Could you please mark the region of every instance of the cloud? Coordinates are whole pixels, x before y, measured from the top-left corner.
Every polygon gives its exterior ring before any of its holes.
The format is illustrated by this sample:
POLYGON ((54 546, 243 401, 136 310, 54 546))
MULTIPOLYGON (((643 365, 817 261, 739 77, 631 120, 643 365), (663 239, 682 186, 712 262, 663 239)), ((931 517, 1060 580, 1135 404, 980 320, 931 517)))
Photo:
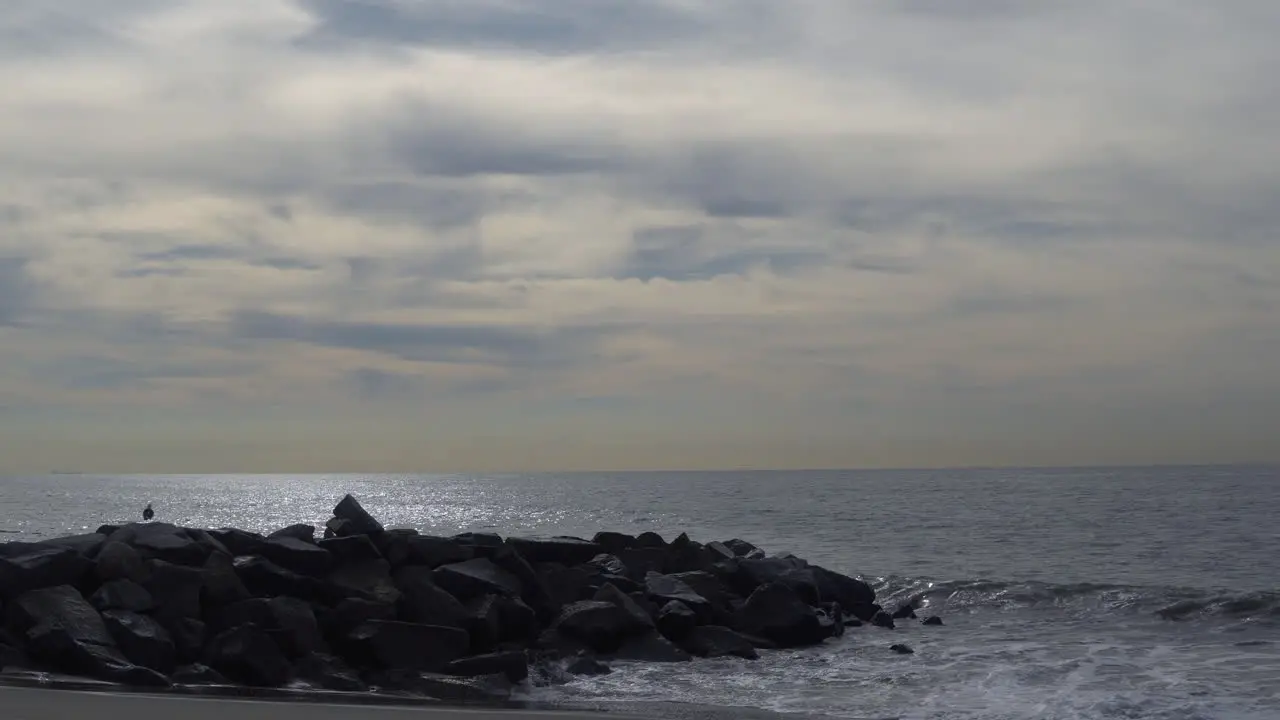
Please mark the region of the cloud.
POLYGON ((1246 0, 1215 8, 1180 0, 1153 9, 1140 2, 794 2, 399 0, 56 0, 20 3, 0 21, 0 198, 0 329, 7 357, 0 370, 0 403, 60 421, 37 430, 13 410, 0 417, 0 457, 25 467, 126 458, 130 470, 143 466, 158 431, 208 442, 176 442, 191 468, 212 466, 252 440, 255 467, 284 467, 304 456, 319 470, 354 462, 385 469, 371 447, 438 417, 431 449, 407 436, 395 462, 418 468, 544 464, 840 465, 1139 460, 1233 458, 1260 447, 1280 408, 1247 399, 1280 396, 1280 382, 1262 359, 1275 353, 1280 302, 1276 156, 1275 3, 1246 0), (1175 412, 1194 406, 1216 421, 1198 439, 1175 412), (108 429, 86 419, 114 408, 131 418, 108 429))

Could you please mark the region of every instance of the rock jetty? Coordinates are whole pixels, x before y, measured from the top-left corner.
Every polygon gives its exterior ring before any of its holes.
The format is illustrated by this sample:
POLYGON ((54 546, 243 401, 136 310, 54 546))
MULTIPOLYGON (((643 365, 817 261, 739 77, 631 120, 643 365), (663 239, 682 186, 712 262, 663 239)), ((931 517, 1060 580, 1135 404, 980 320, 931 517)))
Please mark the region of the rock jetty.
POLYGON ((0 664, 12 668, 55 672, 144 688, 213 685, 261 688, 302 687, 338 691, 407 693, 458 700, 459 679, 492 687, 607 672, 611 661, 672 662, 726 656, 756 659, 762 651, 820 644, 863 622, 892 628, 893 618, 878 605, 871 586, 789 555, 771 556, 742 539, 700 544, 683 535, 669 541, 655 534, 597 533, 592 539, 507 537, 482 532, 435 538, 404 529, 386 529, 349 495, 341 499, 319 537, 314 526, 296 525, 265 535, 234 529, 205 530, 160 523, 105 525, 94 533, 45 541, 0 543, 0 664))

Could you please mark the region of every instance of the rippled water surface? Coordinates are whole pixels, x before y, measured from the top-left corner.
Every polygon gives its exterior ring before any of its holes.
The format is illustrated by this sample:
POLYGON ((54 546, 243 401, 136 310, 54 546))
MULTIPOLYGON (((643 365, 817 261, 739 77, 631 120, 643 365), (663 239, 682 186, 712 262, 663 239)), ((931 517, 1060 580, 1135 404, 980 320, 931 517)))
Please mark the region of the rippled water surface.
POLYGON ((233 526, 266 531, 297 522, 324 523, 337 499, 349 491, 386 524, 442 534, 467 530, 588 535, 600 529, 653 530, 670 537, 683 530, 699 540, 745 538, 773 552, 790 551, 825 566, 874 579, 887 606, 915 598, 948 620, 945 628, 904 625, 897 631, 859 629, 822 649, 770 654, 759 662, 704 661, 678 667, 624 666, 612 675, 535 693, 538 699, 576 703, 674 701, 861 718, 1280 718, 1280 471, 1266 466, 1138 469, 756 473, 656 473, 474 476, 111 476, 65 475, 0 480, 0 538, 27 539, 94 530, 101 523, 135 519, 148 501, 167 522, 210 527, 233 526), (918 654, 898 657, 887 649, 894 641, 911 644, 918 654))

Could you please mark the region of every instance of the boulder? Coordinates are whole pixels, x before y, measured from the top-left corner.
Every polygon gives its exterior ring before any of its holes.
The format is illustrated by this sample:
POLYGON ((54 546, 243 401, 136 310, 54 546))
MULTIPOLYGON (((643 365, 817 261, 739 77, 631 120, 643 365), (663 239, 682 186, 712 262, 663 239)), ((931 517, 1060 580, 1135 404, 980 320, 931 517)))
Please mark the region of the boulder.
POLYGON ((477 550, 477 555, 487 555, 487 551, 500 547, 505 544, 502 537, 496 533, 478 532, 466 532, 453 536, 453 539, 461 544, 469 546, 477 550))
POLYGON ((316 594, 316 581, 309 577, 303 576, 285 569, 260 556, 236 557, 233 564, 237 575, 252 595, 258 597, 271 597, 285 595, 311 600, 316 594))
POLYGON ((731 551, 737 557, 764 557, 763 552, 753 544, 737 538, 725 541, 721 544, 731 551))
POLYGON ((487 595, 472 600, 466 604, 466 617, 464 621, 464 629, 469 633, 471 652, 484 653, 492 651, 501 642, 503 630, 501 600, 503 596, 487 595))
POLYGON ((469 637, 465 631, 457 628, 390 621, 370 621, 354 629, 346 638, 346 655, 358 659, 359 664, 385 668, 424 671, 437 671, 467 654, 469 647, 469 637))
POLYGON ((220 607, 250 598, 251 594, 236 572, 234 562, 230 555, 222 553, 212 553, 201 570, 202 598, 205 605, 212 607, 220 607))
POLYGON ((637 536, 633 547, 642 548, 659 548, 666 549, 667 543, 658 533, 647 531, 637 536))
POLYGON ((153 522, 140 524, 132 523, 121 527, 109 536, 108 542, 121 542, 131 546, 145 559, 154 559, 177 565, 188 566, 199 566, 203 564, 208 555, 214 549, 193 538, 186 529, 166 523, 153 522))
POLYGON ((169 677, 174 684, 188 686, 213 685, 229 685, 227 678, 217 671, 203 664, 194 663, 177 668, 169 677))
POLYGON ((647 633, 653 626, 643 623, 635 616, 612 602, 596 601, 581 601, 566 606, 552 627, 562 635, 582 642, 597 652, 606 653, 615 651, 626 638, 647 633))
POLYGON ((94 576, 101 582, 109 582, 115 580, 129 580, 136 583, 145 583, 149 578, 149 573, 139 552, 123 542, 110 541, 105 543, 99 551, 94 562, 94 576))
POLYGON ((622 562, 627 570, 626 575, 634 580, 642 582, 650 572, 655 572, 661 574, 665 571, 666 559, 666 551, 665 547, 635 547, 619 551, 615 554, 622 562))
POLYGON ((616 553, 622 550, 628 549, 634 546, 636 542, 636 538, 631 535, 617 532, 605 531, 595 533, 592 542, 601 547, 605 553, 616 553))
POLYGON ((509 537, 506 541, 507 546, 514 548, 529 563, 552 562, 570 566, 586 563, 603 552, 603 548, 594 542, 572 537, 531 538, 523 537, 509 537))
POLYGON ((206 652, 206 664, 238 683, 259 687, 279 687, 288 682, 292 671, 289 661, 274 640, 263 630, 254 625, 250 624, 230 629, 212 639, 206 652))
POLYGON ((536 639, 540 630, 539 622, 536 612, 519 598, 501 596, 498 601, 500 621, 500 629, 499 638, 501 642, 515 642, 526 645, 536 639))
POLYGON ((592 654, 592 650, 586 643, 571 637, 567 637, 554 629, 548 628, 540 633, 534 644, 535 648, 543 655, 550 658, 564 658, 573 657, 583 653, 592 654))
POLYGON ((226 606, 211 616, 210 621, 216 634, 245 625, 252 624, 263 630, 271 630, 277 628, 274 614, 268 598, 252 598, 226 606))
POLYGON ((223 528, 223 529, 207 531, 211 537, 223 544, 231 555, 236 557, 260 554, 266 538, 259 534, 232 528, 223 528))
POLYGON ((681 641, 681 647, 694 656, 706 658, 714 658, 731 656, 752 660, 758 659, 759 655, 753 644, 741 634, 722 626, 698 626, 681 641))
POLYGON ((678 600, 696 613, 699 618, 708 619, 714 614, 714 609, 711 603, 682 580, 676 577, 651 573, 645 580, 645 591, 653 600, 661 606, 673 600, 678 600))
POLYGON ((169 633, 174 643, 177 656, 180 662, 194 662, 202 657, 206 636, 206 626, 204 622, 191 618, 178 618, 162 623, 169 633))
POLYGON ((944 624, 942 618, 936 615, 924 618, 921 622, 922 625, 931 626, 941 626, 944 624))
POLYGON ((615 555, 602 553, 594 557, 590 560, 582 564, 583 567, 594 573, 601 575, 613 575, 626 576, 628 573, 628 569, 623 561, 615 555))
POLYGON ((361 597, 376 601, 394 604, 400 600, 401 593, 392 579, 390 563, 380 558, 342 564, 332 571, 327 578, 329 585, 337 587, 342 597, 361 597))
POLYGON ((881 610, 876 612, 869 622, 874 626, 886 629, 895 629, 895 622, 890 614, 881 610))
POLYGON ((375 535, 384 532, 382 524, 371 516, 352 495, 348 494, 335 506, 333 513, 334 517, 347 522, 347 534, 375 535))
POLYGON ((270 539, 286 537, 300 540, 311 543, 315 543, 315 529, 314 525, 308 524, 294 524, 271 533, 266 537, 270 539))
POLYGON ((678 642, 684 640, 698 624, 697 616, 688 606, 677 600, 673 600, 666 603, 660 611, 657 620, 657 627, 664 637, 678 642))
POLYGON ((590 590, 595 572, 586 566, 568 567, 553 563, 538 564, 535 570, 542 584, 548 591, 552 605, 558 608, 589 597, 594 592, 590 590))
POLYGON ((21 636, 40 626, 63 628, 68 639, 75 642, 89 643, 105 647, 113 647, 115 643, 100 615, 80 594, 75 588, 67 585, 30 590, 6 604, 6 627, 16 636, 21 636))
POLYGON ((311 605, 306 602, 289 596, 278 596, 267 601, 274 623, 274 629, 281 631, 276 635, 280 649, 289 657, 297 657, 328 650, 311 605))
POLYGON ((405 619, 417 623, 462 628, 468 614, 467 610, 457 598, 437 585, 433 579, 433 572, 429 567, 412 565, 400 568, 395 574, 395 582, 401 593, 400 608, 405 619))
POLYGON ((537 612, 540 618, 548 622, 554 618, 562 605, 556 604, 549 590, 534 569, 517 550, 508 545, 494 549, 489 558, 493 564, 506 571, 518 581, 520 589, 519 597, 537 612))
POLYGON ((463 658, 448 663, 442 671, 449 675, 469 677, 502 674, 509 682, 517 683, 522 682, 529 677, 528 658, 523 651, 506 651, 463 658))
POLYGON ((704 546, 708 558, 712 563, 733 560, 738 557, 735 552, 722 543, 717 541, 712 541, 704 546))
POLYGON ((712 556, 705 551, 702 545, 690 539, 687 534, 682 533, 667 547, 667 555, 664 563, 663 572, 670 574, 704 570, 709 569, 714 562, 712 556))
POLYGON ((324 577, 334 566, 334 557, 314 543, 286 536, 267 539, 260 549, 260 554, 268 560, 285 569, 311 577, 324 577))
POLYGON ((10 598, 19 596, 31 590, 69 585, 79 585, 94 564, 72 548, 53 545, 29 544, 8 549, 4 554, 0 554, 0 598, 10 598))
POLYGON ((905 655, 914 654, 915 652, 912 648, 904 644, 895 644, 890 646, 890 650, 896 653, 905 655))
POLYGON ((135 612, 148 612, 156 606, 153 597, 145 588, 130 580, 123 579, 109 582, 102 585, 90 598, 90 602, 98 611, 115 610, 121 610, 135 612))
POLYGON ((202 605, 201 601, 204 579, 201 569, 174 564, 160 560, 151 560, 147 562, 150 578, 144 586, 154 598, 157 610, 155 616, 163 621, 170 619, 185 618, 199 619, 202 615, 202 605))
POLYGON ((487 558, 477 558, 468 561, 440 566, 433 571, 433 579, 436 584, 461 600, 468 600, 488 594, 497 594, 519 596, 522 590, 521 582, 508 571, 499 567, 487 558))
POLYGON ((347 536, 330 538, 321 540, 317 543, 320 548, 330 553, 339 565, 353 563, 379 560, 383 560, 383 555, 367 535, 349 535, 347 536))
POLYGON ((145 615, 125 610, 107 610, 102 615, 103 620, 116 644, 127 659, 135 664, 166 675, 174 670, 176 662, 176 649, 170 633, 154 619, 145 615))
POLYGON ((643 635, 625 640, 619 649, 610 656, 613 660, 662 663, 679 662, 687 662, 692 658, 688 652, 677 647, 656 632, 650 632, 643 635))
POLYGON ((476 557, 475 548, 451 538, 414 535, 396 539, 388 543, 386 551, 387 557, 394 567, 409 565, 419 565, 434 569, 443 565, 465 562, 476 557))
POLYGON ((869 621, 874 615, 875 591, 868 583, 813 565, 812 570, 821 600, 838 602, 847 614, 851 614, 863 621, 869 621))
POLYGON ((357 598, 348 598, 338 603, 328 614, 324 622, 325 632, 331 636, 344 636, 356 627, 371 620, 395 620, 397 616, 396 606, 387 603, 357 598))
POLYGON ((41 624, 30 629, 27 633, 27 647, 34 657, 51 666, 69 673, 90 677, 131 687, 163 688, 170 685, 168 679, 155 671, 131 664, 115 646, 74 639, 67 627, 51 624, 41 624))
POLYGON ((906 619, 915 619, 917 616, 914 607, 909 604, 905 604, 895 609, 891 614, 891 618, 895 620, 906 619))
POLYGON ((302 657, 294 664, 293 673, 294 677, 320 689, 343 692, 367 692, 368 685, 361 679, 358 673, 339 658, 325 653, 311 653, 302 657))
POLYGON ((327 539, 361 534, 357 525, 351 521, 341 518, 334 517, 326 521, 322 538, 327 539))
POLYGON ((106 541, 106 534, 96 533, 82 534, 55 538, 43 541, 38 544, 59 547, 63 547, 71 549, 87 559, 94 558, 106 541))
MULTIPOLYGON (((802 559, 787 557, 775 557, 762 559, 744 559, 737 562, 736 569, 730 579, 735 591, 744 597, 748 596, 761 586, 768 584, 781 584, 791 588, 805 603, 816 604, 823 599, 819 592, 815 572, 802 559)), ((825 598, 838 601, 840 598, 825 598)))
POLYGON ((742 599, 734 593, 713 573, 705 571, 692 571, 672 574, 668 577, 683 583, 690 588, 699 596, 706 599, 711 606, 717 619, 726 621, 733 610, 734 602, 742 599))
POLYGON ((751 595, 739 613, 740 628, 750 634, 760 635, 781 647, 799 647, 820 643, 831 635, 831 630, 823 626, 815 610, 806 604, 790 586, 779 583, 769 583, 762 586, 751 595))
POLYGON ((565 671, 571 674, 582 676, 597 676, 610 674, 612 669, 595 658, 588 655, 583 655, 575 658, 565 666, 565 671))
POLYGON ((620 608, 629 616, 634 627, 652 629, 656 627, 653 619, 648 612, 644 609, 634 600, 615 586, 611 584, 605 584, 594 596, 593 600, 612 603, 620 608))

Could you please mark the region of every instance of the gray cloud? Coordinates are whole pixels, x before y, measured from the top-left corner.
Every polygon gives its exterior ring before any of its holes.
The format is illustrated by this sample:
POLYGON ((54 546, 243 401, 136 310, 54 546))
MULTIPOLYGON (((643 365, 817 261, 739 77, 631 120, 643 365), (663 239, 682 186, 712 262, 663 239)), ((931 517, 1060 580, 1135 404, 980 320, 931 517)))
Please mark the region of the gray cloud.
POLYGON ((28 260, 24 258, 10 258, 0 257, 0 327, 18 323, 29 308, 35 293, 35 286, 27 274, 26 269, 28 260))

